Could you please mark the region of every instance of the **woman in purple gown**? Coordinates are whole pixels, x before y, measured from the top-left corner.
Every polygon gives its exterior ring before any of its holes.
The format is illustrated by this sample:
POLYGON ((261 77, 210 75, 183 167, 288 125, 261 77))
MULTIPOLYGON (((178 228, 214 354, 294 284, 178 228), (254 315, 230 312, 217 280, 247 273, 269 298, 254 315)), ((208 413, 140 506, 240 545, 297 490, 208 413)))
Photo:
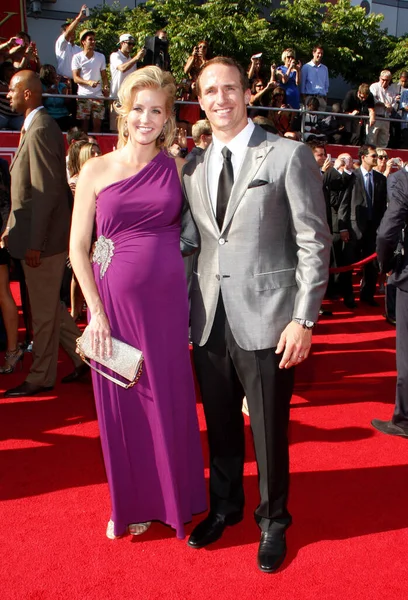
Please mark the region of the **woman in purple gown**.
POLYGON ((110 539, 129 532, 136 535, 144 532, 153 520, 157 520, 174 527, 178 538, 184 538, 184 523, 190 521, 193 514, 205 510, 206 506, 202 455, 195 404, 195 394, 188 348, 188 305, 186 281, 179 243, 182 194, 180 180, 181 160, 170 157, 166 150, 173 141, 175 129, 173 106, 176 88, 172 76, 156 67, 146 67, 128 76, 120 88, 118 109, 119 149, 88 161, 82 170, 77 184, 71 236, 70 260, 89 306, 89 326, 95 352, 111 356, 111 336, 142 350, 145 359, 143 374, 135 387, 125 390, 92 371, 93 383, 103 452, 111 499, 111 515, 106 534, 110 539), (100 258, 90 266, 89 253, 95 218, 98 237, 93 255, 100 258))

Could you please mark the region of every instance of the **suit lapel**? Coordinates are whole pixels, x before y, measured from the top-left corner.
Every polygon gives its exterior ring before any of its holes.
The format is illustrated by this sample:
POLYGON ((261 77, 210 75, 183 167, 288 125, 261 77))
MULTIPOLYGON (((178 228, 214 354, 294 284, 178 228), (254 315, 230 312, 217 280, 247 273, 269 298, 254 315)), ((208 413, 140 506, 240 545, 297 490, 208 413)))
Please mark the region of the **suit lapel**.
POLYGON ((29 132, 26 132, 19 145, 17 149, 13 159, 10 165, 10 173, 16 161, 25 143, 29 132))
POLYGON ((37 111, 37 112, 34 116, 29 127, 29 128, 21 140, 10 166, 10 173, 11 171, 17 158, 25 144, 27 140, 27 138, 33 125, 38 118, 41 118, 42 114, 46 111, 43 107, 41 110, 37 111))
POLYGON ((228 226, 246 191, 250 182, 252 181, 268 153, 273 149, 273 144, 266 142, 266 132, 261 128, 256 126, 248 144, 247 149, 239 175, 233 186, 226 212, 223 227, 223 231, 228 226))
POLYGON ((204 154, 204 161, 199 164, 196 169, 196 173, 197 179, 196 186, 200 195, 201 200, 203 204, 205 210, 209 218, 215 229, 219 232, 219 228, 216 219, 212 206, 208 186, 208 169, 209 157, 212 150, 213 145, 211 144, 208 148, 204 154))

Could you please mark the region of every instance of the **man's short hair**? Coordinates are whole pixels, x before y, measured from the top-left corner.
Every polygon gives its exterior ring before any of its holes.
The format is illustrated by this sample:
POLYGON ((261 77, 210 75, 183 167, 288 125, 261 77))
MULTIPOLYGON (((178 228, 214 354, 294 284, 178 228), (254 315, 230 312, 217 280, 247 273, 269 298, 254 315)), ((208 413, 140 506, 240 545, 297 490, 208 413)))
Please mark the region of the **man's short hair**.
POLYGON ((196 86, 197 94, 200 98, 201 94, 200 80, 203 72, 209 67, 215 64, 220 64, 225 66, 234 67, 238 70, 240 76, 240 80, 242 88, 244 92, 249 88, 249 83, 248 78, 244 69, 235 59, 228 57, 218 56, 204 63, 200 70, 196 82, 196 86))
POLYGON ((87 135, 80 127, 75 126, 73 127, 67 131, 67 142, 69 146, 73 141, 83 140, 88 140, 88 136, 87 135))
POLYGON ((314 53, 319 49, 323 51, 324 51, 323 46, 319 44, 318 44, 313 47, 312 53, 314 53))
POLYGON ((388 70, 382 70, 380 74, 380 78, 386 78, 391 80, 392 78, 392 73, 388 70))
POLYGON ((209 121, 205 119, 201 119, 196 122, 192 127, 192 137, 195 144, 200 143, 202 135, 212 135, 212 130, 209 121))
POLYGON ((408 71, 405 71, 405 70, 400 73, 400 78, 403 77, 407 77, 408 79, 408 71))
POLYGON ((359 93, 367 97, 370 92, 370 89, 368 84, 367 83, 363 83, 359 86, 358 91, 359 93))
POLYGON ((316 152, 314 151, 319 148, 323 148, 325 151, 326 153, 325 143, 320 140, 315 139, 307 142, 306 143, 307 147, 308 145, 312 151, 312 152, 316 152))
POLYGON ((370 150, 372 149, 372 150, 376 151, 376 146, 372 144, 363 144, 359 149, 358 153, 358 157, 361 163, 361 161, 362 157, 368 155, 370 150))
POLYGON ((311 110, 314 111, 318 111, 320 106, 320 104, 318 98, 315 96, 311 96, 307 101, 307 107, 311 107, 311 110))

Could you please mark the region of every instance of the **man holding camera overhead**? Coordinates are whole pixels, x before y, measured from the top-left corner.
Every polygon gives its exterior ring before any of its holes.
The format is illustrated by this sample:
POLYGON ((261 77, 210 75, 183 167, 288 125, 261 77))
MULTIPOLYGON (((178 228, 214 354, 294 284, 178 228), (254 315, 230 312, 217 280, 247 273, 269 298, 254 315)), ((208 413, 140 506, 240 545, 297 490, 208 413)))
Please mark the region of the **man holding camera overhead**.
MULTIPOLYGON (((116 99, 118 94, 119 88, 126 77, 137 69, 137 63, 143 60, 145 53, 145 48, 140 49, 132 58, 130 53, 134 50, 135 41, 134 37, 128 33, 120 35, 118 46, 118 50, 110 55, 110 62, 111 82, 110 93, 111 97, 116 99)), ((117 116, 111 102, 110 109, 110 128, 113 132, 117 130, 117 116)))

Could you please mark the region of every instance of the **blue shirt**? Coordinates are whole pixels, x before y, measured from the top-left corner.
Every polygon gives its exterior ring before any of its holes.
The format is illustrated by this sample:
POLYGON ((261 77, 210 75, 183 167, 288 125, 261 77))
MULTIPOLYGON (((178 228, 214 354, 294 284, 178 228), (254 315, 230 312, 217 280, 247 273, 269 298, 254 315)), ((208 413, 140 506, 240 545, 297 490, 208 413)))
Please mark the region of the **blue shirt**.
POLYGON ((312 61, 311 61, 303 66, 301 72, 301 93, 307 95, 327 96, 329 85, 329 76, 327 67, 321 63, 317 65, 312 61))
MULTIPOLYGON (((401 88, 401 96, 399 105, 401 109, 407 108, 408 104, 408 89, 401 88)), ((407 126, 408 116, 408 112, 404 110, 402 110, 401 113, 401 117, 404 122, 405 120, 405 123, 401 124, 401 129, 406 129, 408 125, 407 126)))

